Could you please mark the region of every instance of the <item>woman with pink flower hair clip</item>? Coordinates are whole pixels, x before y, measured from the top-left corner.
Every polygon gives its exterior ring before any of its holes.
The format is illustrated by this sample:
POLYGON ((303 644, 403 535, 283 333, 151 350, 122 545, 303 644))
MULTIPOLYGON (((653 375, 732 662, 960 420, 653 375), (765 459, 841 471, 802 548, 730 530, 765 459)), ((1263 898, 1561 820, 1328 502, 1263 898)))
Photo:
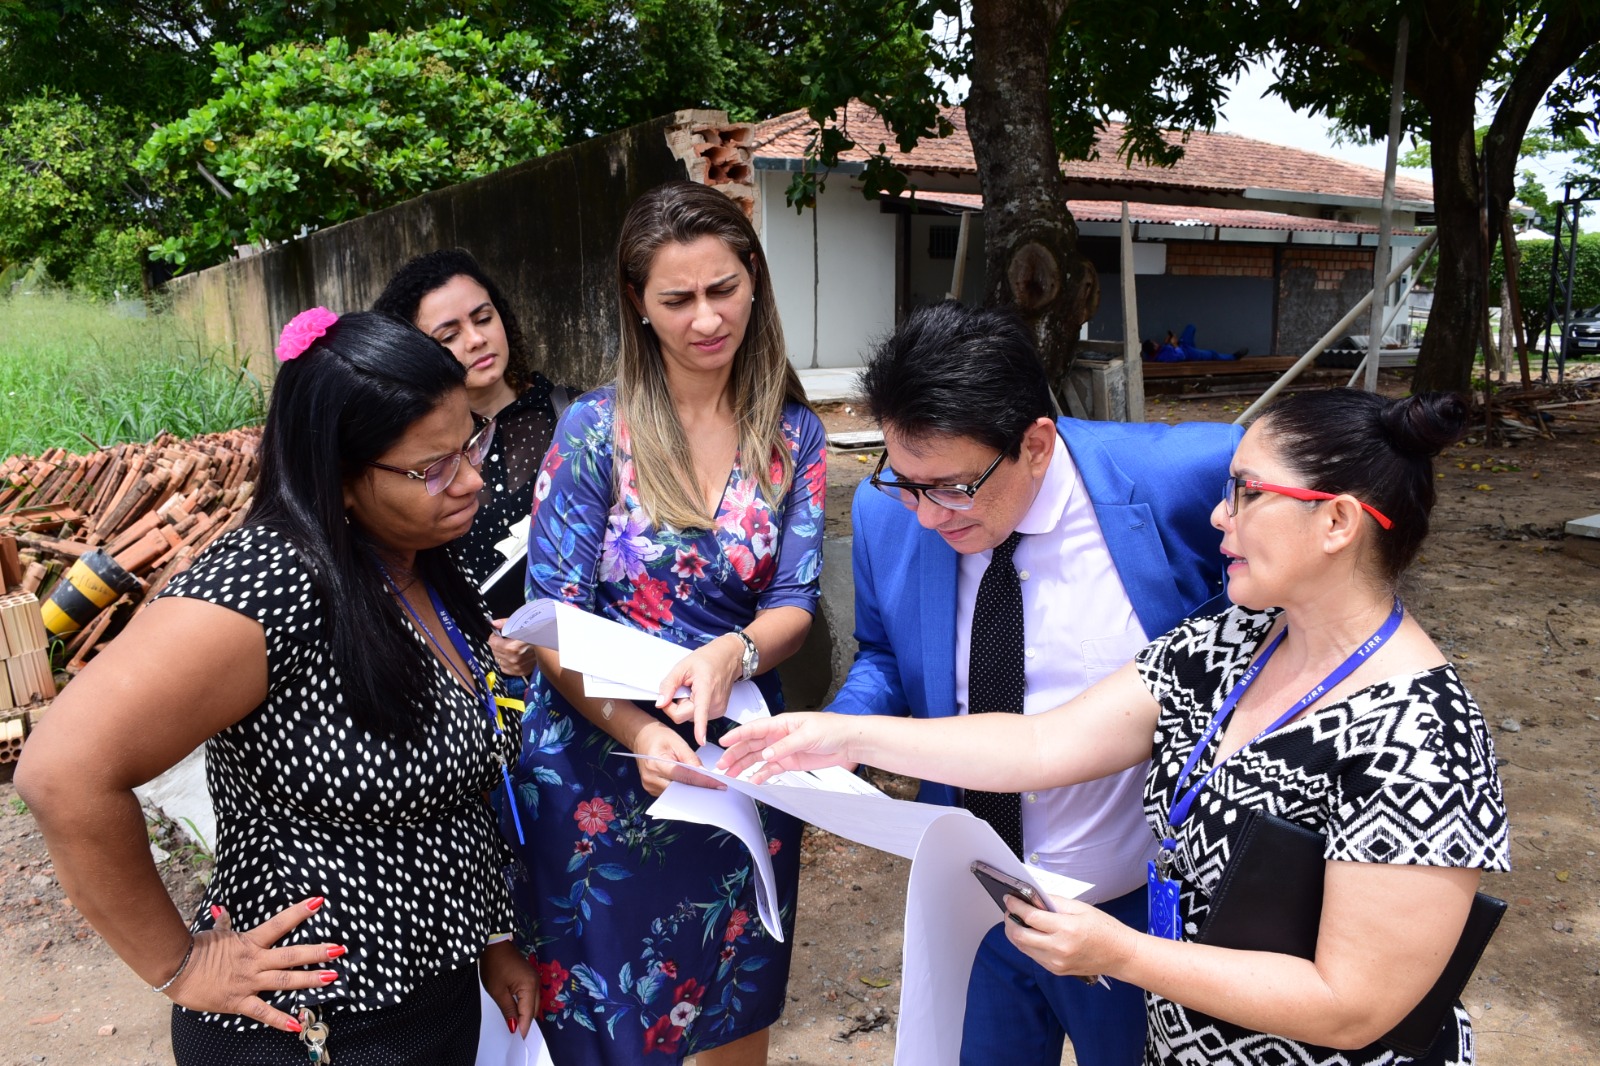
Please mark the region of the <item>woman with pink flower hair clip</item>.
POLYGON ((529 841, 521 851, 531 881, 512 885, 519 912, 518 940, 535 956, 544 989, 540 1023, 556 1061, 601 1066, 694 1060, 700 1066, 765 1063, 769 1033, 784 1005, 798 881, 800 825, 778 812, 763 809, 786 938, 780 943, 758 920, 752 857, 735 838, 709 827, 651 819, 645 810, 673 779, 707 782, 684 768, 698 764, 695 746, 720 733, 732 685, 752 678, 775 713, 784 707, 775 667, 799 648, 818 602, 825 473, 823 430, 787 360, 768 267, 755 233, 737 203, 704 184, 673 183, 646 192, 630 208, 619 238, 616 294, 620 341, 615 382, 578 398, 562 417, 535 489, 529 552, 529 596, 555 598, 694 650, 661 680, 656 702, 589 699, 555 652, 539 651, 541 672, 530 689, 515 797, 529 841), (666 762, 614 757, 627 751, 666 762))
POLYGON ((513 912, 501 868, 511 860, 483 794, 509 785, 520 732, 498 716, 482 602, 447 550, 473 521, 494 423, 475 423, 463 384, 465 370, 442 345, 389 316, 314 308, 287 324, 276 352, 281 362, 263 432, 258 485, 243 526, 217 540, 66 688, 29 744, 15 779, 44 832, 59 878, 75 905, 140 977, 173 1001, 172 1041, 179 1066, 258 1066, 338 1060, 348 1064, 474 1063, 480 1023, 480 980, 513 1031, 529 1032, 538 1000, 538 975, 509 940, 513 912), (135 788, 203 744, 218 827, 215 872, 197 914, 182 916, 168 897, 151 857, 135 788))

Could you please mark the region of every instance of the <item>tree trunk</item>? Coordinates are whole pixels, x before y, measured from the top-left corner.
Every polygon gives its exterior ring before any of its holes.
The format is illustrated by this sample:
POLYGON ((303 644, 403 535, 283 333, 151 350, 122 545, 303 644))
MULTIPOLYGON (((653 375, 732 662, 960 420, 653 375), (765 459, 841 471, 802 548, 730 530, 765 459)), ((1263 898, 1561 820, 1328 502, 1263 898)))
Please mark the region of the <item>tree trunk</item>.
MULTIPOLYGON (((1520 307, 1516 278, 1516 254, 1508 210, 1515 197, 1516 170, 1521 157, 1521 145, 1538 107, 1558 77, 1575 64, 1600 36, 1600 10, 1571 4, 1554 6, 1541 25, 1506 86, 1481 147, 1481 164, 1485 189, 1486 221, 1490 237, 1500 236, 1512 300, 1520 307)), ((1528 374, 1526 346, 1519 348, 1526 387, 1528 374)), ((1519 313, 1517 325, 1519 332, 1524 326, 1519 313)))
POLYGON ((1470 388, 1473 360, 1488 309, 1488 261, 1513 194, 1513 182, 1522 139, 1537 108, 1552 84, 1600 36, 1600 15, 1589 6, 1572 2, 1547 4, 1535 37, 1519 59, 1485 138, 1481 158, 1475 144, 1474 105, 1491 57, 1509 30, 1504 11, 1491 5, 1461 5, 1455 0, 1435 0, 1415 82, 1432 118, 1431 136, 1435 205, 1439 236, 1439 272, 1434 301, 1414 380, 1415 391, 1441 390, 1464 392, 1470 388))
POLYGON ((1065 0, 985 0, 972 6, 972 68, 966 115, 985 204, 986 304, 1013 307, 1033 329, 1052 386, 1062 399, 1079 329, 1094 313, 1099 303, 1099 279, 1093 267, 1078 251, 1078 230, 1066 206, 1066 190, 1053 134, 1049 94, 1049 50, 1066 7, 1065 0))
POLYGON ((1435 210, 1439 236, 1435 295, 1413 381, 1414 391, 1468 392, 1485 308, 1482 277, 1485 264, 1480 233, 1481 196, 1473 122, 1474 85, 1462 93, 1440 94, 1429 104, 1432 115, 1432 164, 1435 210))

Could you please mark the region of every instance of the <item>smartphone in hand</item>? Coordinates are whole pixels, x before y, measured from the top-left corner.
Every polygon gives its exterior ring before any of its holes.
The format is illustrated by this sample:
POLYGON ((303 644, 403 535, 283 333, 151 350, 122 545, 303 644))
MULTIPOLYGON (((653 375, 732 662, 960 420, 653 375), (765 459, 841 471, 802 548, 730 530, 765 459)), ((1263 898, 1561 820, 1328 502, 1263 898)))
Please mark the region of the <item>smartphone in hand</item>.
MULTIPOLYGON (((1027 882, 1007 874, 980 860, 974 860, 969 868, 975 877, 1010 920, 1025 928, 1031 928, 1020 916, 1005 910, 1005 896, 1013 896, 1039 909, 1054 912, 1055 908, 1046 895, 1027 882)), ((1104 976, 1078 975, 1081 981, 1110 988, 1104 976)))
MULTIPOLYGON (((1047 896, 1028 883, 1003 872, 983 861, 977 860, 971 863, 970 870, 998 906, 1005 912, 1005 896, 1013 896, 1034 907, 1049 911, 1055 910, 1047 896)), ((1027 926, 1020 916, 1007 912, 1008 917, 1018 925, 1027 926)))

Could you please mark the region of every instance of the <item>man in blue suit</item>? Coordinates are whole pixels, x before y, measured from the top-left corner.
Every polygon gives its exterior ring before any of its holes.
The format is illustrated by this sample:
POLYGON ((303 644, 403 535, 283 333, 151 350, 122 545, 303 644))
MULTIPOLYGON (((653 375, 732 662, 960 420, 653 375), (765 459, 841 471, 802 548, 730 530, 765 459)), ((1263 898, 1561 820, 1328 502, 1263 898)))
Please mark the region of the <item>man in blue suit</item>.
MULTIPOLYGON (((1051 417, 1055 409, 1042 365, 1023 325, 1011 314, 945 303, 917 311, 873 354, 861 378, 866 405, 883 429, 886 448, 878 469, 856 492, 852 511, 857 656, 829 711, 938 717, 968 713, 969 680, 992 700, 991 658, 1014 662, 1021 707, 971 709, 1039 713, 1058 705, 1129 660, 1143 645, 1188 617, 1222 608, 1223 557, 1208 515, 1221 494, 1240 429, 1228 426, 1101 423, 1051 417), (998 548, 1016 574, 1003 574, 1018 619, 998 621, 986 571, 998 548), (997 639, 1023 644, 994 655, 997 639)), ((1132 1066, 1142 1058, 1145 1022, 1140 989, 1114 981, 1110 988, 1048 973, 1010 945, 998 923, 980 946, 969 986, 962 1054, 963 1066, 1004 1060, 1010 1066, 1058 1066, 1068 1036, 1080 1066, 1132 1066)), ((1157 844, 1142 812, 1143 766, 1115 776, 1062 789, 995 797, 925 781, 920 800, 968 807, 991 820, 1028 863, 1094 883, 1085 899, 1141 930, 1146 922, 1145 864, 1157 844), (997 800, 1012 813, 995 815, 978 798, 997 800)))

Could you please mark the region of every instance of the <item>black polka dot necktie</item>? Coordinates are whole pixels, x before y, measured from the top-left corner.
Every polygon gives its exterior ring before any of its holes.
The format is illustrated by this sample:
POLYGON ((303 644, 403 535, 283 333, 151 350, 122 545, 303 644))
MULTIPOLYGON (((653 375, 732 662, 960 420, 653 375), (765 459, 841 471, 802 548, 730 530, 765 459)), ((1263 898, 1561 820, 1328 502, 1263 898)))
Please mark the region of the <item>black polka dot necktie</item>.
MULTIPOLYGON (((968 713, 1023 713, 1025 687, 1023 607, 1020 582, 1012 557, 1022 534, 1015 531, 995 549, 979 584, 973 613, 968 680, 968 713)), ((1019 858, 1023 849, 1020 798, 1017 792, 999 793, 966 790, 962 804, 974 814, 988 822, 1019 858)))

